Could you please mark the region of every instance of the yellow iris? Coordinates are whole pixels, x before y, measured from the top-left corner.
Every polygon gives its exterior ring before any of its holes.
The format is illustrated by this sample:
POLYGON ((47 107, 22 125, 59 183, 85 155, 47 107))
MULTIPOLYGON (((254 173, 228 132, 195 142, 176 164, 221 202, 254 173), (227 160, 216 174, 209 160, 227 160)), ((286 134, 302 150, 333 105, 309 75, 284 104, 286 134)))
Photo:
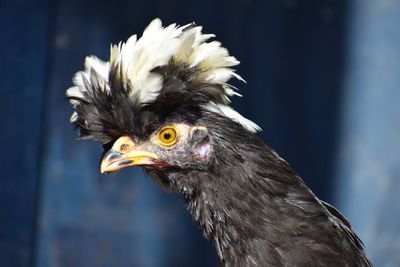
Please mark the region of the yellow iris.
POLYGON ((160 145, 165 146, 170 146, 174 145, 177 141, 177 132, 174 126, 168 125, 170 126, 166 126, 160 129, 157 135, 157 141, 160 145))

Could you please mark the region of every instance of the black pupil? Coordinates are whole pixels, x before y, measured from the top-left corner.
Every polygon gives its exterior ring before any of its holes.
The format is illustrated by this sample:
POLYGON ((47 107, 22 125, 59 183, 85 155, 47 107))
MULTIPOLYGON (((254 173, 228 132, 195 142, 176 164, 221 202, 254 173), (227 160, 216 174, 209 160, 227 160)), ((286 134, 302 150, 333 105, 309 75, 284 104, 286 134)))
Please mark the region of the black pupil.
POLYGON ((164 138, 165 140, 169 140, 171 137, 171 133, 167 132, 164 133, 164 138))

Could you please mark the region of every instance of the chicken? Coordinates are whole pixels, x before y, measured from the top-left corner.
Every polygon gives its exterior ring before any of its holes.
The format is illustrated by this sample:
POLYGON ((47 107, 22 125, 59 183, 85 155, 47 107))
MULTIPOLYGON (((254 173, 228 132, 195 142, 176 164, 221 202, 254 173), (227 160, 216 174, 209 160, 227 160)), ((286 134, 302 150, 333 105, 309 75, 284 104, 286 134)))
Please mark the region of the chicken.
POLYGON ((208 41, 215 35, 202 33, 202 28, 193 24, 180 27, 174 24, 164 28, 158 18, 150 23, 139 40, 135 35, 129 38, 126 43, 111 46, 110 59, 106 63, 93 56, 86 57, 85 68, 74 76, 74 86, 67 90, 66 94, 74 110, 71 119, 82 139, 95 139, 104 146, 105 151, 100 164, 101 172, 113 172, 129 166, 140 166, 165 190, 181 193, 188 209, 203 231, 205 237, 212 242, 223 265, 230 266, 372 266, 365 253, 361 241, 353 231, 348 221, 333 207, 317 198, 288 164, 254 134, 261 129, 255 123, 243 117, 230 106, 229 97, 239 94, 228 82, 232 77, 243 80, 232 68, 239 63, 218 41, 208 41))

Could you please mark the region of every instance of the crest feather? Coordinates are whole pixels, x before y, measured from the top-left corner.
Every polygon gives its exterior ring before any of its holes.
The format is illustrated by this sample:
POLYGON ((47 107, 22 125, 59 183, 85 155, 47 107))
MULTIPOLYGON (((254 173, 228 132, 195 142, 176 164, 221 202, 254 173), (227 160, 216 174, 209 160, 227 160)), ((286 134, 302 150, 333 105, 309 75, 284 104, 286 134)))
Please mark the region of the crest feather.
MULTIPOLYGON (((74 84, 78 86, 81 91, 86 91, 82 79, 90 80, 90 70, 92 70, 107 83, 111 71, 118 77, 124 88, 129 90, 130 97, 137 97, 141 103, 145 104, 150 103, 156 99, 163 84, 163 79, 162 75, 152 72, 155 68, 167 65, 171 60, 178 64, 185 65, 191 68, 195 68, 199 70, 196 78, 197 82, 204 82, 224 85, 225 93, 229 96, 235 94, 233 88, 225 83, 232 77, 243 80, 231 67, 239 64, 239 61, 234 57, 229 55, 228 50, 222 47, 219 41, 205 42, 216 35, 210 34, 201 34, 202 27, 198 26, 192 27, 192 24, 179 27, 174 23, 164 28, 162 27, 161 20, 157 18, 152 21, 144 31, 142 37, 138 39, 136 35, 131 36, 125 43, 121 42, 117 45, 112 45, 110 49, 110 62, 104 62, 93 56, 87 57, 85 63, 85 71, 77 73, 74 78, 74 84)), ((66 94, 68 95, 74 93, 75 95, 80 93, 73 90, 66 94)))
POLYGON ((228 117, 234 121, 240 124, 246 129, 251 132, 255 133, 256 132, 261 131, 261 129, 257 124, 246 118, 236 111, 231 107, 227 105, 221 104, 211 103, 209 103, 205 105, 204 104, 204 108, 209 111, 228 117))
POLYGON ((143 106, 153 105, 159 107, 181 104, 185 101, 193 101, 213 111, 237 121, 250 131, 259 130, 258 126, 244 118, 238 113, 228 106, 230 96, 239 95, 234 87, 227 82, 233 77, 244 81, 231 67, 238 65, 239 61, 234 57, 217 41, 207 41, 215 35, 202 33, 202 27, 191 24, 180 26, 173 24, 163 27, 160 19, 156 18, 147 27, 140 38, 135 35, 131 36, 125 43, 121 42, 117 45, 111 45, 109 62, 105 62, 94 56, 87 57, 85 61, 85 69, 76 73, 73 79, 74 86, 67 90, 66 95, 75 110, 70 120, 86 135, 93 135, 93 125, 101 125, 105 123, 101 116, 108 116, 105 106, 118 107, 118 102, 125 97, 132 107, 138 113, 143 106), (92 112, 93 116, 88 115, 83 112, 92 112), (107 101, 115 102, 107 105, 107 101), (207 106, 206 103, 214 103, 207 106))

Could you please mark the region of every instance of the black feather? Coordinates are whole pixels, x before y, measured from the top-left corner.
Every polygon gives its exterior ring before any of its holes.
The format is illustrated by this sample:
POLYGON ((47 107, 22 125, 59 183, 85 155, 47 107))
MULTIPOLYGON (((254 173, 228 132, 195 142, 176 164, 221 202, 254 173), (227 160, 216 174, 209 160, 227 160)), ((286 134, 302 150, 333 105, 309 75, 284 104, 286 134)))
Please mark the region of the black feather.
MULTIPOLYGON (((244 130, 242 126, 220 115, 203 111, 196 123, 205 126, 210 134, 210 140, 214 150, 207 170, 173 168, 160 170, 148 169, 148 173, 156 180, 170 188, 176 188, 184 195, 187 207, 203 230, 205 237, 212 241, 223 264, 229 266, 372 266, 364 252, 362 244, 346 219, 333 207, 319 200, 289 166, 286 162, 254 135, 244 130)), ((185 114, 190 114, 190 110, 186 110, 185 114)))
POLYGON ((66 97, 71 100, 75 100, 79 102, 75 108, 78 118, 74 123, 79 135, 83 139, 93 139, 105 144, 123 135, 128 134, 144 139, 154 130, 153 125, 157 125, 164 119, 181 108, 190 105, 194 110, 209 102, 220 103, 225 103, 226 101, 223 85, 200 82, 194 78, 198 76, 200 69, 179 64, 177 64, 172 59, 167 65, 155 69, 152 71, 163 76, 163 85, 156 99, 150 103, 142 103, 134 96, 129 95, 130 90, 129 83, 125 84, 121 83, 121 69, 120 65, 111 67, 109 79, 110 83, 105 83, 103 78, 98 75, 94 70, 90 70, 90 81, 82 74, 85 89, 84 98, 66 97))
POLYGON ((146 171, 162 187, 168 190, 181 192, 189 210, 202 229, 206 238, 212 241, 223 264, 229 266, 372 266, 365 254, 362 243, 351 227, 349 222, 333 207, 317 198, 288 164, 253 134, 232 119, 204 109, 204 103, 228 104, 224 84, 207 83, 199 78, 204 71, 181 62, 175 62, 173 57, 166 65, 153 69, 152 72, 162 76, 163 83, 157 97, 148 103, 142 103, 137 95, 131 95, 132 89, 130 83, 123 79, 122 65, 117 63, 111 65, 108 80, 91 68, 81 76, 80 91, 83 95, 72 93, 69 97, 77 114, 74 123, 81 138, 97 139, 107 150, 121 135, 128 135, 136 142, 145 142, 154 131, 165 123, 184 123, 190 126, 202 126, 204 130, 194 131, 187 140, 189 149, 176 151, 172 148, 168 150, 173 155, 168 158, 172 163, 163 168, 147 167, 146 171), (210 146, 209 154, 200 164, 193 155, 193 150, 202 145, 210 146))

